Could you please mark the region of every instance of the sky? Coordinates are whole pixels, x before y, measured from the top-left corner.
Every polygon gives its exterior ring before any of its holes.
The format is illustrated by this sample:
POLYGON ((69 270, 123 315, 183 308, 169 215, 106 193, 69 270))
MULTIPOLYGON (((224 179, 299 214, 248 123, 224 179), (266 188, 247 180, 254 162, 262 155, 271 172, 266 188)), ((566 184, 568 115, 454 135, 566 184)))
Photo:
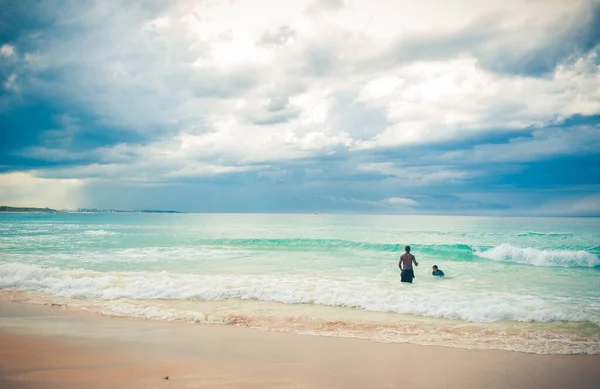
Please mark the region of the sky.
POLYGON ((336 213, 562 216, 600 216, 600 0, 504 0, 498 3, 475 0, 285 0, 162 1, 154 0, 68 0, 22 1, 0 0, 0 205, 59 208, 165 209, 192 212, 336 213))

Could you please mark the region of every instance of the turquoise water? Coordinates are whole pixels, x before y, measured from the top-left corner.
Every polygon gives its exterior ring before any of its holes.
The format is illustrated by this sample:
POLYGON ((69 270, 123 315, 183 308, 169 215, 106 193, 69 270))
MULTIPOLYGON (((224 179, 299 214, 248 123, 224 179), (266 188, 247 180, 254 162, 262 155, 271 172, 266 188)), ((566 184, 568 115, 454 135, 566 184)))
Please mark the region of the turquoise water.
POLYGON ((7 291, 26 291, 41 301, 59 301, 108 313, 154 318, 237 323, 242 320, 245 325, 344 336, 358 336, 389 341, 402 341, 408 338, 417 343, 438 344, 445 338, 439 333, 451 333, 449 345, 475 347, 473 333, 510 334, 509 339, 487 341, 489 348, 506 348, 537 352, 600 352, 598 340, 600 320, 600 219, 331 215, 215 215, 193 214, 72 214, 0 214, 0 289, 7 291), (405 245, 410 245, 418 263, 414 285, 400 284, 397 263, 405 245), (543 337, 553 337, 556 347, 546 342, 538 351, 534 340, 525 346, 513 346, 531 335, 531 331, 543 337), (447 275, 443 280, 431 276, 431 266, 436 263, 447 275), (401 332, 418 322, 420 337, 401 332))

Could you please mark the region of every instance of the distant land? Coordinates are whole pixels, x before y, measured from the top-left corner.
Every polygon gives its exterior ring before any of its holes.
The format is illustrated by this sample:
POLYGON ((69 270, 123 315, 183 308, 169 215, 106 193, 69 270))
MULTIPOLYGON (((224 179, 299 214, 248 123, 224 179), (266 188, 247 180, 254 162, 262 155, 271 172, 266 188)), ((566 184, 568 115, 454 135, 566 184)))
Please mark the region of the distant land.
POLYGON ((79 208, 75 211, 71 210, 57 210, 49 208, 23 207, 0 206, 0 212, 28 213, 184 213, 179 211, 169 210, 121 210, 107 209, 85 208, 79 208))
POLYGON ((87 213, 183 213, 183 212, 172 210, 124 210, 106 209, 84 208, 78 208, 76 212, 87 213))
POLYGON ((7 212, 30 213, 56 213, 61 212, 54 209, 49 208, 21 207, 0 206, 0 212, 7 212))

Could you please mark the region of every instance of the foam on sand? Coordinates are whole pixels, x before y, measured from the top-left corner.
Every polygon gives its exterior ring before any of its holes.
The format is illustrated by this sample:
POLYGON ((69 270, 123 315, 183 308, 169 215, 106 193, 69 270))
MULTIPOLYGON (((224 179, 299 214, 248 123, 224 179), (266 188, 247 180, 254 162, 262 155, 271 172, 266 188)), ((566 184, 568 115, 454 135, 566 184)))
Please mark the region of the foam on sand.
POLYGON ((437 283, 435 288, 419 284, 412 288, 398 288, 398 284, 383 276, 378 277, 297 274, 293 275, 206 275, 157 272, 103 272, 75 269, 71 270, 14 263, 0 263, 0 289, 14 289, 45 292, 53 295, 71 298, 111 300, 126 299, 149 300, 183 300, 218 301, 234 299, 268 301, 290 304, 311 304, 325 306, 358 308, 370 311, 395 313, 463 320, 471 322, 492 322, 506 320, 525 322, 549 322, 560 321, 600 323, 600 308, 537 294, 512 293, 503 291, 462 290, 448 289, 454 285, 449 282, 437 283))

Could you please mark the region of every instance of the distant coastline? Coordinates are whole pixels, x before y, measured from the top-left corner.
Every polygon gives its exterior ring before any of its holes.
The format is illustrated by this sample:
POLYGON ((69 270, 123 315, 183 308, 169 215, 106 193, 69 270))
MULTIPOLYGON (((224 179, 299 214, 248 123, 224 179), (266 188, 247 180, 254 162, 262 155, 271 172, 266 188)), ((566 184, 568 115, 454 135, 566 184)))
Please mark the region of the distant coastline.
POLYGON ((170 210, 126 210, 106 209, 84 208, 79 208, 74 212, 83 213, 185 213, 180 211, 170 210))
POLYGON ((172 210, 124 210, 106 209, 84 208, 79 208, 76 210, 58 210, 46 207, 47 208, 27 207, 22 207, 0 206, 0 212, 19 213, 167 213, 171 214, 176 213, 183 213, 183 212, 172 210))
POLYGON ((0 206, 0 212, 4 212, 25 213, 57 213, 61 212, 54 209, 48 208, 22 207, 0 206))

